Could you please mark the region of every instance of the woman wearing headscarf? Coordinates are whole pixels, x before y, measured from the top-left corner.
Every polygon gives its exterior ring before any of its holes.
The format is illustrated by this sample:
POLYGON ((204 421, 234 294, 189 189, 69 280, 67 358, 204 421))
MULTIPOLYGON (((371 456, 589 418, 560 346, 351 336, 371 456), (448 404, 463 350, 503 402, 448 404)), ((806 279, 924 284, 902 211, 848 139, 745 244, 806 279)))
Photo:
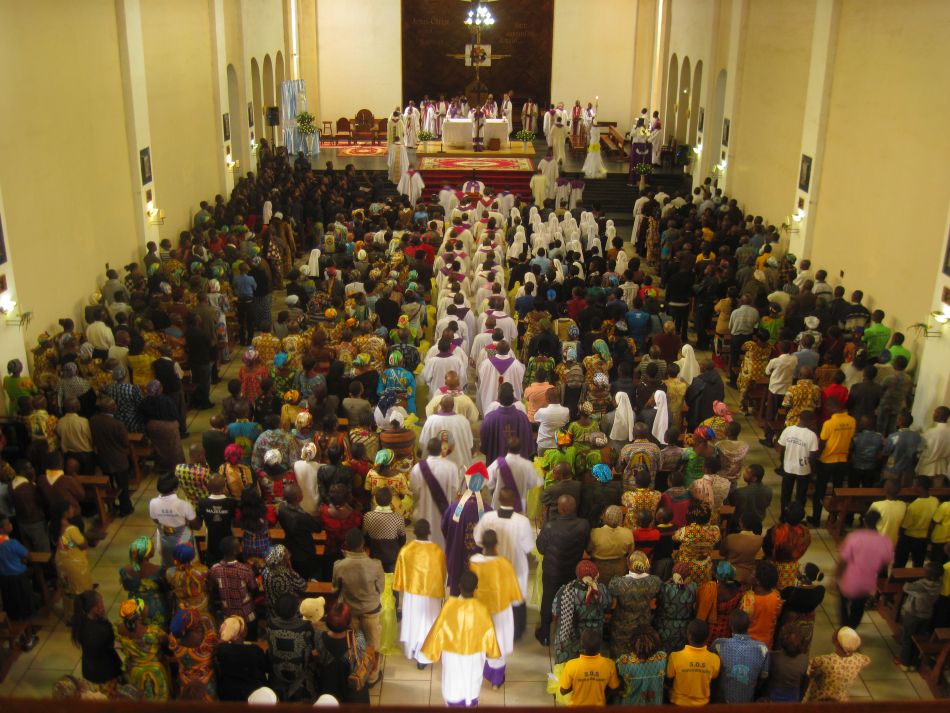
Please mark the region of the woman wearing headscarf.
POLYGON ((700 374, 700 366, 695 356, 693 347, 689 344, 684 344, 680 350, 681 357, 675 362, 679 368, 679 378, 689 386, 694 378, 700 374))
POLYGON ((268 376, 268 366, 261 363, 258 351, 252 347, 246 350, 242 358, 243 363, 238 374, 238 378, 241 383, 241 394, 244 398, 253 403, 261 394, 261 380, 268 376))
POLYGON ((713 416, 701 422, 699 426, 707 426, 711 428, 715 435, 715 440, 718 441, 727 439, 727 425, 733 421, 733 417, 729 408, 723 401, 713 401, 713 416))
POLYGON ((140 413, 146 424, 146 431, 156 455, 157 465, 165 471, 172 471, 179 464, 185 462, 181 439, 178 408, 174 400, 163 393, 161 383, 157 380, 153 380, 148 383, 145 397, 140 406, 140 413))
MULTIPOLYGON (((591 462, 602 456, 603 447, 597 444, 607 444, 606 437, 601 433, 591 434, 593 449, 587 453, 587 463, 591 471, 590 477, 585 477, 584 483, 582 487, 580 504, 578 512, 580 516, 588 520, 592 528, 598 527, 603 520, 605 511, 612 506, 619 506, 622 493, 622 484, 621 480, 615 480, 610 465, 604 462, 591 462)), ((626 572, 625 561, 621 565, 621 573, 626 572)), ((609 584, 609 580, 601 571, 605 582, 609 584)))
POLYGON ((356 692, 347 685, 347 678, 357 665, 364 658, 367 644, 362 631, 351 629, 351 616, 350 607, 342 601, 338 601, 327 610, 325 619, 327 630, 316 635, 315 645, 318 664, 316 668, 316 686, 323 695, 332 695, 343 704, 369 704, 369 688, 368 684, 356 692))
POLYGON ((785 507, 779 523, 768 530, 765 536, 762 548, 764 555, 775 563, 779 577, 777 588, 781 591, 788 587, 794 587, 799 581, 799 560, 807 551, 811 543, 810 530, 802 524, 804 517, 804 507, 799 503, 793 502, 785 507))
POLYGON ((166 587, 166 580, 160 567, 150 561, 154 554, 154 545, 151 537, 139 536, 133 540, 129 547, 129 557, 130 563, 119 570, 119 579, 130 598, 142 599, 146 610, 143 616, 144 624, 164 626, 169 618, 165 601, 166 587))
POLYGON ((695 618, 706 621, 709 627, 708 644, 719 638, 727 638, 731 636, 731 629, 729 621, 729 613, 739 605, 744 590, 736 580, 736 573, 732 564, 725 560, 721 560, 716 565, 713 579, 698 586, 696 596, 696 609, 695 618))
POLYGON ((414 375, 402 366, 403 356, 402 352, 395 350, 389 354, 388 361, 390 367, 383 371, 378 381, 376 392, 380 396, 386 389, 399 389, 405 393, 408 412, 415 413, 416 409, 415 395, 416 391, 416 383, 414 375))
POLYGON ((847 702, 849 698, 848 690, 863 669, 869 665, 871 661, 869 657, 858 652, 862 642, 860 637, 855 630, 849 627, 840 627, 832 636, 834 652, 816 657, 810 661, 807 672, 809 683, 803 699, 803 703, 822 702, 847 702))
POLYGON ((205 627, 199 613, 193 609, 179 609, 172 618, 169 628, 169 648, 178 665, 179 689, 178 698, 211 702, 217 700, 217 688, 214 667, 214 656, 219 640, 213 628, 205 627))
POLYGON ((797 626, 801 633, 805 652, 809 650, 812 642, 815 624, 815 612, 822 602, 826 593, 825 587, 819 583, 823 580, 823 574, 818 566, 813 563, 807 563, 798 572, 798 578, 794 584, 780 588, 783 606, 778 626, 778 630, 787 625, 797 626))
POLYGON ((664 650, 673 651, 680 651, 686 644, 686 627, 695 616, 697 584, 688 580, 690 569, 684 562, 674 564, 671 580, 663 583, 657 596, 657 607, 654 623, 662 641, 664 650))
POLYGON ((219 630, 219 643, 215 650, 214 659, 217 676, 217 692, 219 700, 246 702, 251 694, 258 689, 268 685, 268 673, 270 666, 267 656, 257 644, 245 642, 246 624, 241 616, 228 616, 222 623, 219 630))
POLYGON ((740 406, 744 409, 748 408, 746 397, 748 390, 752 383, 762 380, 767 380, 765 370, 774 349, 768 340, 768 332, 759 328, 755 333, 752 339, 746 342, 742 347, 743 355, 737 381, 740 399, 740 406))
POLYGON ((265 558, 265 564, 262 574, 262 587, 265 597, 269 616, 273 616, 275 612, 274 606, 281 596, 288 593, 301 598, 306 591, 306 581, 292 568, 290 554, 286 547, 282 544, 277 544, 270 549, 265 558))
POLYGON ((628 557, 628 571, 626 575, 614 577, 608 587, 610 594, 615 598, 616 607, 611 624, 611 655, 615 658, 632 650, 635 629, 651 624, 653 604, 661 585, 660 579, 650 573, 650 561, 644 552, 635 551, 628 557))
POLYGON ((150 701, 163 701, 171 699, 171 687, 169 673, 162 656, 162 648, 167 636, 162 627, 147 622, 147 605, 140 597, 123 601, 119 608, 120 623, 115 625, 115 636, 118 647, 125 661, 125 667, 129 684, 141 693, 142 699, 150 701))
POLYGON ((208 570, 201 562, 197 561, 194 546, 189 543, 182 543, 174 547, 172 556, 174 565, 166 571, 166 579, 177 604, 176 609, 195 609, 210 625, 211 621, 210 616, 207 589, 207 582, 208 570))
POLYGON ((224 476, 228 495, 239 499, 246 488, 254 486, 256 482, 250 466, 243 464, 244 450, 240 445, 233 443, 224 448, 224 461, 219 469, 219 473, 224 476))
POLYGON ((601 636, 606 613, 610 611, 612 604, 612 599, 606 586, 600 582, 600 574, 597 566, 592 560, 582 559, 575 568, 576 579, 561 586, 556 593, 553 601, 552 610, 555 623, 554 648, 555 675, 559 674, 558 666, 580 655, 580 639, 585 630, 594 630, 601 636))
POLYGON ((651 399, 654 415, 652 422, 651 430, 652 434, 662 446, 666 446, 666 435, 669 425, 669 414, 667 406, 667 394, 663 391, 658 389, 654 393, 651 399))
POLYGON ((87 417, 95 413, 95 406, 96 396, 89 382, 79 374, 78 365, 74 362, 67 362, 62 366, 58 389, 58 402, 61 410, 66 400, 70 398, 78 398, 80 403, 80 414, 87 417))
POLYGON ((614 395, 615 409, 612 415, 608 414, 606 419, 602 422, 606 431, 608 427, 607 420, 610 421, 608 434, 611 446, 618 451, 623 447, 634 440, 634 432, 635 416, 628 393, 624 391, 617 391, 614 395))
MULTIPOLYGON (((579 416, 582 415, 585 407, 590 407, 589 415, 598 415, 606 413, 610 411, 614 405, 614 400, 610 392, 610 382, 608 374, 601 372, 596 372, 586 390, 586 395, 583 399, 579 407, 579 416)), ((599 430, 599 426, 594 422, 594 430, 599 430)))
POLYGON ((687 514, 687 525, 674 533, 673 540, 681 544, 674 557, 676 562, 686 564, 689 568, 688 579, 700 586, 712 577, 712 561, 710 555, 715 545, 720 539, 720 531, 718 526, 710 524, 711 509, 704 503, 695 501, 690 504, 687 514))
MULTIPOLYGON (((603 526, 591 529, 587 551, 599 570, 602 581, 609 585, 615 577, 621 577, 626 574, 628 559, 634 548, 634 540, 632 530, 623 526, 624 510, 618 504, 612 504, 605 509, 602 516, 603 526)), ((600 468, 610 470, 605 464, 598 464, 594 469, 600 468)))
POLYGON ((408 478, 408 472, 401 469, 400 464, 405 464, 404 460, 397 461, 393 449, 383 448, 377 452, 374 461, 374 466, 367 474, 364 484, 365 489, 369 492, 371 500, 375 501, 376 492, 383 487, 388 487, 393 496, 392 505, 394 511, 407 517, 411 516, 412 508, 412 501, 408 478))
POLYGON ((663 650, 661 638, 656 630, 650 626, 640 626, 633 633, 632 647, 629 653, 624 653, 616 659, 617 673, 623 685, 620 695, 619 705, 660 705, 663 701, 663 687, 667 664, 668 652, 663 650))
POLYGON ((585 374, 585 387, 587 392, 590 392, 596 374, 601 373, 605 375, 609 381, 609 374, 613 364, 609 348, 606 342, 602 339, 596 339, 592 345, 594 353, 584 358, 582 362, 585 374))
POLYGON ((289 592, 281 595, 277 601, 269 604, 273 607, 273 614, 269 617, 268 635, 270 667, 272 672, 270 685, 278 694, 282 701, 312 701, 314 697, 313 682, 310 670, 310 660, 314 645, 314 629, 310 622, 303 619, 299 611, 300 600, 298 596, 289 592))

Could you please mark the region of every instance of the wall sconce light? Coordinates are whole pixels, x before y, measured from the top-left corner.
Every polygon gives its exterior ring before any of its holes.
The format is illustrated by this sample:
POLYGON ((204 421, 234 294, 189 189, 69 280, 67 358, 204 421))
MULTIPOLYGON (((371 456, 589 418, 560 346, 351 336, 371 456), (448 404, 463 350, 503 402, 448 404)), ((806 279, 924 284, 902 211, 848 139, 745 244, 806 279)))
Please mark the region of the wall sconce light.
POLYGON ((704 144, 700 143, 693 147, 693 151, 696 155, 700 155, 702 153, 703 145, 704 144))
POLYGON ((235 169, 239 167, 239 160, 233 160, 231 155, 229 152, 226 157, 226 165, 227 169, 230 173, 234 173, 235 169))
POLYGON ((928 314, 925 322, 918 323, 910 325, 910 328, 916 331, 918 335, 927 338, 938 338, 944 336, 944 331, 943 327, 950 321, 950 305, 943 304, 941 309, 935 310, 928 314))
POLYGON ((796 222, 801 222, 807 214, 800 206, 792 216, 792 220, 796 222))
POLYGON ((148 189, 145 196, 146 200, 146 214, 149 224, 154 225, 160 225, 164 224, 164 213, 154 203, 152 189, 148 189))
POLYGON ((720 173, 724 173, 726 169, 727 165, 727 161, 726 159, 722 159, 716 166, 716 168, 720 173))
POLYGON ((5 315, 10 315, 18 303, 9 297, 9 296, 5 295, 0 297, 0 314, 5 315))

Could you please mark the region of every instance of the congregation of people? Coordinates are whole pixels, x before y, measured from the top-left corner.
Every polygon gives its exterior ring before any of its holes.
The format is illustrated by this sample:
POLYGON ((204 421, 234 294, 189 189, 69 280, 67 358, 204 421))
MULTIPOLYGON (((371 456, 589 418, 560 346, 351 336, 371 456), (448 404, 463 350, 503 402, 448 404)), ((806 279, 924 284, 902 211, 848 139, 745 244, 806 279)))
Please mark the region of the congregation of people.
MULTIPOLYGON (((929 424, 913 422, 914 357, 878 310, 786 250, 781 233, 707 181, 692 194, 648 191, 633 204, 633 235, 626 242, 598 207, 543 181, 534 196, 507 195, 482 184, 383 200, 381 182, 352 169, 319 171, 262 142, 258 171, 238 179, 232 195, 204 203, 178 242, 150 243, 142 262, 107 271, 86 308, 85 328, 63 318, 61 333, 40 335, 30 368, 13 359, 4 382, 9 411, 22 425, 21 460, 0 463, 0 596, 9 619, 22 624, 21 649, 36 646, 37 593, 28 567, 30 553, 49 553, 83 671, 56 684, 57 697, 368 703, 389 656, 405 656, 421 668, 440 662, 444 702, 474 707, 484 686, 499 688, 528 626, 528 609, 540 610, 532 636, 552 653, 551 694, 572 705, 846 701, 851 684, 870 663, 858 631, 882 571, 912 563, 928 573, 905 586, 901 651, 894 665, 918 666, 913 636, 950 622, 950 502, 931 495, 950 471, 950 407, 937 407, 929 424), (79 475, 107 475, 116 516, 134 512, 132 441, 150 446, 158 494, 147 503, 156 534, 128 542, 128 562, 114 573, 127 595, 112 614, 92 578, 89 556, 101 535, 79 475), (823 571, 807 556, 831 489, 883 487, 883 492, 841 541, 837 571, 823 571), (769 524, 773 493, 726 398, 760 417, 780 463, 779 519, 769 524), (831 654, 813 655, 816 613, 833 587, 839 604, 831 654), (214 409, 208 431, 188 433, 188 412, 214 409), (225 382, 228 395, 212 403, 212 385, 225 382)), ((423 103, 424 122, 452 115, 452 102, 423 103)))

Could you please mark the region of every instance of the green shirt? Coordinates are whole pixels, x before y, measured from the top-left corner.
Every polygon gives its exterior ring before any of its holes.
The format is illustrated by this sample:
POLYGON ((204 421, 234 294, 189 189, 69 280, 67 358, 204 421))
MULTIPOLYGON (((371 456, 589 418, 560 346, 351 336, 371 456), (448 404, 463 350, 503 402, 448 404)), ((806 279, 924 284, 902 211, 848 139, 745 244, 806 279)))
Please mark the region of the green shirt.
POLYGON ((864 330, 863 340, 867 347, 869 356, 876 357, 884 350, 891 335, 891 329, 880 323, 873 323, 864 330))

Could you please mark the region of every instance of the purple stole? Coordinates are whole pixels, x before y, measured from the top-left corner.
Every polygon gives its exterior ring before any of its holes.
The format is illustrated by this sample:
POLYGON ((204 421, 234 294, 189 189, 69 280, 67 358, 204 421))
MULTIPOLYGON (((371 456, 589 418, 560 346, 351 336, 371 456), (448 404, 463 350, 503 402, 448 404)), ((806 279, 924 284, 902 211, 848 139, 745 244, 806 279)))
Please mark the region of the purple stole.
POLYGON ((464 320, 464 319, 468 314, 470 310, 466 307, 462 307, 456 306, 456 318, 460 320, 464 320))
POLYGON ((464 191, 465 193, 475 192, 479 190, 478 181, 469 181, 465 183, 464 191), (471 186, 471 191, 470 189, 471 186))
POLYGON ((516 495, 513 508, 515 512, 522 513, 522 499, 514 478, 513 473, 504 456, 497 459, 500 475, 505 487, 512 489, 516 495))
POLYGON ((418 463, 426 485, 435 502, 440 514, 444 513, 449 504, 445 493, 435 478, 425 459, 421 459, 418 463))
POLYGON ((497 370, 502 377, 510 366, 514 363, 514 359, 510 357, 507 359, 502 359, 496 355, 492 355, 487 357, 487 358, 497 370))
POLYGON ((464 338, 457 338, 451 341, 451 343, 456 347, 461 347, 464 342, 464 338))

